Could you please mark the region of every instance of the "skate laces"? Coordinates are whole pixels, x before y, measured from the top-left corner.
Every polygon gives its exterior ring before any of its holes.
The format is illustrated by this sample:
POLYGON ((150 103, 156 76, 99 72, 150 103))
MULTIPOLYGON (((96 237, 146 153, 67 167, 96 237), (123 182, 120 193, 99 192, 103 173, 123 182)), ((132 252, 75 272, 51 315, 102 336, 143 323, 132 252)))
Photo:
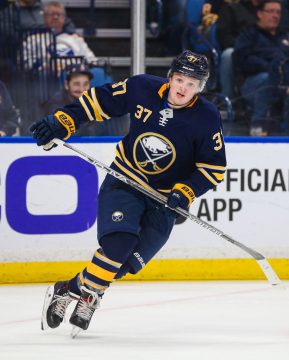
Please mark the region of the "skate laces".
POLYGON ((59 295, 55 294, 54 296, 55 298, 52 302, 52 303, 56 303, 55 304, 54 314, 58 315, 59 317, 64 318, 65 313, 66 309, 72 300, 68 292, 67 294, 59 295))
POLYGON ((85 320, 90 320, 94 312, 99 306, 100 299, 97 293, 93 294, 88 294, 90 295, 83 297, 82 295, 77 305, 76 311, 76 315, 85 320))

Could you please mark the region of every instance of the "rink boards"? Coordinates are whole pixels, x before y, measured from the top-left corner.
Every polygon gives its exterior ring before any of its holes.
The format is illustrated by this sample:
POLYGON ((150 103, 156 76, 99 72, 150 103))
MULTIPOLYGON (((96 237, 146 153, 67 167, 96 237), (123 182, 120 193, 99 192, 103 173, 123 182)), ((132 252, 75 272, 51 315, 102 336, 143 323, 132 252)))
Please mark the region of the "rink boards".
MULTIPOLYGON (((44 282, 67 278, 73 275, 84 267, 97 247, 97 190, 106 174, 83 160, 67 149, 55 149, 47 153, 36 146, 30 138, 2 138, 0 144, 0 270, 2 283, 17 282, 44 282)), ((225 180, 216 191, 211 191, 195 201, 191 207, 190 212, 213 225, 238 241, 258 251, 267 257, 279 276, 284 279, 289 279, 289 243, 287 227, 289 211, 289 168, 288 164, 289 140, 285 138, 265 139, 261 141, 250 138, 227 138, 226 142, 228 170, 225 180)), ((135 280, 220 279, 265 279, 256 262, 242 250, 189 220, 182 224, 176 225, 168 242, 158 255, 139 274, 126 278, 135 280)), ((73 139, 74 145, 108 165, 113 159, 117 138, 91 138, 86 140, 82 139, 73 139)))

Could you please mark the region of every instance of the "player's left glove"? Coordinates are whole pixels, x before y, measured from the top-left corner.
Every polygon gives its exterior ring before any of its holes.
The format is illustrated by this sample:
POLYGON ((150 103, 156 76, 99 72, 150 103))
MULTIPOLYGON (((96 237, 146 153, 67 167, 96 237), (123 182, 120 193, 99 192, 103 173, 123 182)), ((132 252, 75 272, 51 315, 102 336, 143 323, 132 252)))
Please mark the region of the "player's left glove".
POLYGON ((167 205, 171 208, 181 207, 182 208, 186 210, 187 210, 195 198, 195 195, 192 189, 188 186, 184 184, 178 183, 177 182, 172 189, 167 201, 167 205))
POLYGON ((33 133, 33 137, 37 140, 37 145, 40 146, 45 145, 50 142, 53 138, 57 138, 65 140, 69 138, 75 131, 76 129, 74 121, 71 117, 63 112, 59 111, 53 115, 49 115, 35 123, 30 127, 30 131, 33 133))

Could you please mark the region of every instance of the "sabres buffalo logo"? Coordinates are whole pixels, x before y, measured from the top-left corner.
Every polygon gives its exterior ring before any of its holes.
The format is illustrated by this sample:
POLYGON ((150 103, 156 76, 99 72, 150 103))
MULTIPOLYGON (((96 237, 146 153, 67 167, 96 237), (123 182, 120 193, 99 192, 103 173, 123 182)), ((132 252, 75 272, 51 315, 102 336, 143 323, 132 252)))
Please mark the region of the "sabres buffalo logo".
POLYGON ((187 56, 188 61, 193 63, 198 60, 198 58, 192 55, 188 55, 190 56, 187 56))
POLYGON ((136 139, 134 146, 133 152, 134 160, 137 166, 143 173, 150 174, 158 174, 163 172, 169 168, 174 162, 176 157, 176 153, 175 149, 173 145, 168 139, 161 135, 156 133, 149 132, 141 135, 136 139))
POLYGON ((115 211, 112 215, 112 220, 115 222, 119 222, 123 220, 124 216, 124 214, 120 211, 115 211))

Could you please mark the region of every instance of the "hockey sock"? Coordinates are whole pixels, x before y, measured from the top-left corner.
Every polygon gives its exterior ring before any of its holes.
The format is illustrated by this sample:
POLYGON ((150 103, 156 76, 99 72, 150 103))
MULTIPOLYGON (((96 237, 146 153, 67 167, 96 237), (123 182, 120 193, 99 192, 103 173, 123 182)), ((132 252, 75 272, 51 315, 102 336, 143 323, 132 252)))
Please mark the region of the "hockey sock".
POLYGON ((81 284, 79 278, 79 272, 75 277, 70 280, 69 279, 68 285, 69 291, 70 291, 75 294, 79 295, 81 294, 80 287, 81 284))
MULTIPOLYGON (((69 289, 77 294, 80 294, 80 286, 83 285, 98 292, 103 292, 110 284, 120 270, 122 265, 131 254, 137 244, 139 239, 138 236, 130 233, 116 233, 109 234, 105 236, 100 240, 101 248, 96 251, 91 261, 82 272, 69 281, 69 289)), ((125 272, 121 272, 122 276, 129 271, 124 268, 125 272)))
POLYGON ((104 254, 103 250, 100 247, 95 253, 90 263, 86 267, 79 275, 79 279, 82 285, 86 285, 85 286, 98 292, 103 292, 110 284, 119 270, 122 264, 118 262, 112 260, 104 254))

